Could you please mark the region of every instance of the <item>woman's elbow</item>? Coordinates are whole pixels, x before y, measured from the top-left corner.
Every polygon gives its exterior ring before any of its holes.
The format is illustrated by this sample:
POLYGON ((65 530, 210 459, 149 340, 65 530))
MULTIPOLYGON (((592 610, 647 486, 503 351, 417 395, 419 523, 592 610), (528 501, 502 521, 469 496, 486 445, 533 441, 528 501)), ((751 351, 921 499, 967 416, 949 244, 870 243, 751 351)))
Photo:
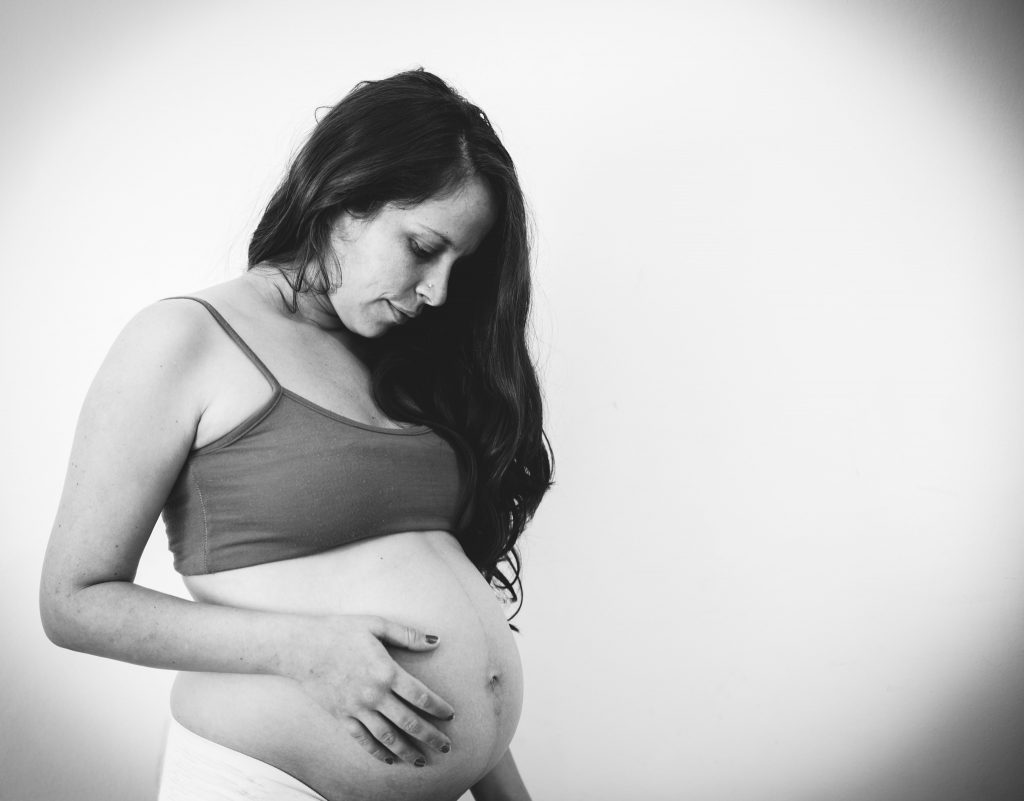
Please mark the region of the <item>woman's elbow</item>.
POLYGON ((39 610, 43 631, 51 642, 61 647, 67 647, 68 642, 66 616, 63 612, 60 604, 50 593, 46 592, 45 587, 41 587, 39 597, 39 610))
POLYGON ((80 616, 80 604, 74 589, 49 581, 44 574, 40 585, 39 600, 39 612, 43 630, 49 640, 57 646, 74 650, 78 650, 76 634, 81 632, 80 616))

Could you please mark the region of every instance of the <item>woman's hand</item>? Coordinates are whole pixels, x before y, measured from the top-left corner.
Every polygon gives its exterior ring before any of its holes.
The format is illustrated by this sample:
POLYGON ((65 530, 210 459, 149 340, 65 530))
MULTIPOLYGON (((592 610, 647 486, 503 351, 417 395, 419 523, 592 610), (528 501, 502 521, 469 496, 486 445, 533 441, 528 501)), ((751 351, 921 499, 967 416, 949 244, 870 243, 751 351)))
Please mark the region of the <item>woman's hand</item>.
POLYGON ((444 754, 451 750, 451 741, 428 718, 451 721, 455 712, 449 704, 398 665, 384 647, 384 643, 414 651, 429 651, 439 646, 436 637, 376 616, 345 615, 311 618, 309 627, 302 634, 301 646, 291 650, 281 673, 297 682, 305 693, 342 722, 355 740, 374 757, 389 764, 397 757, 419 768, 427 761, 418 744, 424 744, 444 754))
POLYGON ((152 305, 138 314, 118 337, 88 392, 76 432, 63 494, 51 536, 40 583, 40 611, 45 633, 59 646, 138 664, 177 670, 274 675, 287 675, 297 681, 305 692, 342 721, 364 748, 379 759, 426 760, 414 743, 450 751, 450 740, 427 719, 451 719, 453 708, 394 663, 383 644, 424 651, 438 647, 423 634, 373 616, 312 617, 195 603, 134 585, 139 558, 193 443, 201 416, 209 402, 210 338, 224 336, 195 303, 171 301, 152 305))

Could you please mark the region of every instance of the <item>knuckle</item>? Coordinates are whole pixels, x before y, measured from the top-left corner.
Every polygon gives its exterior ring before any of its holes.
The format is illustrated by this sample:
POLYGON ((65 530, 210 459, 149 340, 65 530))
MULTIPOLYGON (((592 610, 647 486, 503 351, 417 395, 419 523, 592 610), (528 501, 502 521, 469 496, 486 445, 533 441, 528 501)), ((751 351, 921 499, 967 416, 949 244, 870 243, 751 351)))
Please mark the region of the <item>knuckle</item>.
POLYGON ((342 724, 345 730, 352 736, 358 739, 358 737, 363 733, 363 728, 356 720, 349 718, 344 720, 342 724))
POLYGON ((358 693, 358 700, 365 708, 375 708, 382 698, 383 694, 380 688, 376 686, 367 686, 358 693))
POLYGON ((381 743, 389 747, 393 746, 398 742, 398 738, 395 732, 388 728, 380 733, 377 738, 381 743))
POLYGON ((381 665, 373 672, 373 679, 384 689, 389 688, 393 683, 397 675, 395 668, 390 665, 381 665))
POLYGON ((399 724, 402 729, 409 734, 416 735, 422 732, 423 728, 423 724, 417 719, 411 717, 407 717, 400 720, 399 724))
POLYGON ((414 705, 423 709, 427 709, 435 706, 433 697, 426 691, 422 690, 416 694, 413 700, 414 705))
POLYGON ((371 745, 371 741, 364 729, 359 726, 352 726, 347 729, 351 737, 364 748, 369 748, 371 745))

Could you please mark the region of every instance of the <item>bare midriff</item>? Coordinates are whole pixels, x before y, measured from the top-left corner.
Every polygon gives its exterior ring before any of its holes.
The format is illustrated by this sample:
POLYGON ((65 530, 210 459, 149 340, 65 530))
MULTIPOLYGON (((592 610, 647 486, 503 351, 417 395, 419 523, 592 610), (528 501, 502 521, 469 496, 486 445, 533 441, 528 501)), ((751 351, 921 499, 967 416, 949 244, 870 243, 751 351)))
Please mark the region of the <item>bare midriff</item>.
POLYGON ((499 601, 451 534, 437 531, 393 534, 353 543, 321 554, 205 575, 185 577, 186 585, 197 601, 268 611, 332 615, 377 615, 440 637, 438 649, 422 653, 389 647, 389 652, 401 666, 452 705, 456 718, 441 722, 424 713, 424 717, 451 738, 452 750, 445 755, 422 743, 415 743, 428 762, 421 768, 398 760, 391 766, 370 756, 352 737, 341 722, 319 706, 290 679, 272 675, 181 672, 174 683, 171 707, 176 720, 197 734, 278 767, 333 801, 456 799, 495 765, 507 749, 521 715, 522 675, 518 652, 499 601))

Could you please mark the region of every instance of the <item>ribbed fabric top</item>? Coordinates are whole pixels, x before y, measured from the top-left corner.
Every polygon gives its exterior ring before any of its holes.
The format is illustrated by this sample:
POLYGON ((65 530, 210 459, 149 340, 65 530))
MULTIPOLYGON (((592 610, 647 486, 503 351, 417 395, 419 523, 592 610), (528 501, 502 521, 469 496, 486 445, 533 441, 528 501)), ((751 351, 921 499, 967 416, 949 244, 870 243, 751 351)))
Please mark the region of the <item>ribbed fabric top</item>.
POLYGON ((381 428, 345 418, 283 388, 270 371, 213 306, 200 298, 187 298, 201 303, 268 381, 274 392, 265 406, 222 437, 190 453, 162 510, 176 571, 185 575, 204 574, 314 554, 367 538, 398 532, 456 529, 461 478, 453 448, 428 427, 381 428))

